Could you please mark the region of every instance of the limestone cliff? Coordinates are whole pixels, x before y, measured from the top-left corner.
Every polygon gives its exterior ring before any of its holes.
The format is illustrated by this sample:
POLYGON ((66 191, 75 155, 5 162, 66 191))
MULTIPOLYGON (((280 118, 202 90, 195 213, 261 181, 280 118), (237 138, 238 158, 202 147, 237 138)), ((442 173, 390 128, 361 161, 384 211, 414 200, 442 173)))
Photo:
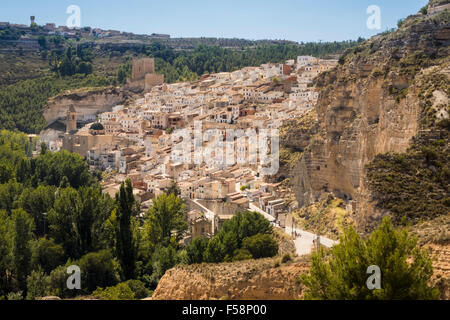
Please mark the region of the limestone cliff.
MULTIPOLYGON (((366 167, 376 155, 391 152, 405 152, 410 146, 413 138, 419 134, 424 107, 423 88, 427 76, 432 72, 446 73, 449 63, 450 26, 448 10, 434 16, 418 14, 404 20, 398 30, 373 37, 345 54, 339 61, 339 65, 334 69, 318 76, 315 81, 320 93, 316 109, 319 125, 318 133, 312 137, 301 158, 290 173, 299 206, 305 206, 322 199, 329 193, 345 200, 356 200, 355 220, 360 228, 369 230, 373 225, 386 211, 378 210, 368 186, 366 174, 366 167)), ((434 94, 446 101, 446 90, 434 94)), ((444 117, 448 117, 443 106, 444 117)))
POLYGON ((65 119, 67 110, 70 106, 74 106, 78 114, 79 118, 83 116, 95 115, 99 113, 111 111, 114 106, 126 103, 130 96, 130 93, 120 88, 112 87, 105 88, 84 88, 76 90, 70 90, 65 92, 50 99, 44 108, 43 113, 44 117, 48 124, 50 124, 59 119, 65 119))
POLYGON ((279 300, 290 300, 302 298, 302 288, 299 280, 301 274, 309 269, 308 264, 305 259, 280 265, 280 258, 267 258, 269 259, 252 260, 230 263, 193 265, 189 266, 180 266, 167 271, 160 281, 153 295, 153 300, 216 300, 220 299, 241 300, 258 300, 262 299, 279 300))

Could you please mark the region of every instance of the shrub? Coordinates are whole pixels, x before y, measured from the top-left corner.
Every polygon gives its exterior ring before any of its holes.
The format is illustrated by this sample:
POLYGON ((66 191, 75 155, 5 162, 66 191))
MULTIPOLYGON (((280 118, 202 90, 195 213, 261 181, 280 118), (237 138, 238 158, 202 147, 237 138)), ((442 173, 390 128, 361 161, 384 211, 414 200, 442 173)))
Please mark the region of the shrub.
POLYGON ((76 290, 71 290, 67 288, 67 280, 69 276, 67 273, 67 268, 64 266, 59 266, 51 272, 48 278, 48 288, 47 293, 50 295, 57 296, 61 298, 66 298, 73 297, 77 294, 76 290))
POLYGON ((93 295, 97 298, 105 300, 133 300, 135 299, 135 295, 131 288, 130 287, 127 282, 123 282, 121 283, 120 283, 115 286, 104 288, 105 289, 101 288, 96 289, 93 293, 93 295))
POLYGON ((217 236, 221 238, 227 233, 230 232, 237 236, 237 243, 238 247, 242 247, 242 242, 244 238, 251 237, 258 234, 272 234, 273 230, 268 220, 264 218, 264 216, 256 212, 245 211, 247 212, 239 212, 234 215, 232 219, 224 222, 217 236))
POLYGON ((225 249, 222 243, 218 237, 217 236, 212 239, 209 242, 205 252, 205 261, 214 263, 218 263, 223 262, 223 261, 225 257, 225 249))
POLYGON ((231 260, 233 261, 237 261, 248 260, 253 259, 253 257, 251 253, 246 249, 238 249, 236 250, 235 250, 233 259, 231 260))
POLYGON ((145 286, 144 283, 138 280, 128 280, 120 283, 115 286, 104 288, 98 288, 94 291, 93 295, 98 298, 105 300, 131 300, 147 298, 151 293, 145 286))
POLYGON ((42 268, 44 272, 48 274, 58 266, 65 262, 64 256, 65 257, 64 251, 61 245, 55 243, 53 239, 47 239, 43 238, 32 242, 32 263, 33 269, 42 268))
POLYGON ((127 283, 130 288, 133 292, 136 299, 143 299, 149 297, 151 293, 145 286, 144 283, 138 280, 128 280, 127 283))
POLYGON ((292 259, 289 253, 285 253, 287 254, 283 255, 281 262, 283 263, 287 263, 288 261, 292 261, 292 259))
POLYGON ((379 227, 364 241, 352 227, 346 229, 338 244, 331 249, 328 259, 325 259, 323 250, 312 254, 312 261, 309 275, 302 275, 302 282, 307 288, 305 295, 306 299, 345 300, 370 300, 379 299, 383 300, 402 299, 437 299, 439 295, 439 290, 429 287, 428 283, 433 273, 432 262, 426 251, 417 248, 417 239, 412 237, 404 230, 395 230, 389 217, 385 217, 379 227), (369 290, 367 284, 368 279, 367 268, 373 265, 378 266, 381 271, 381 289, 369 290))
POLYGON ((278 245, 275 239, 271 235, 265 234, 257 234, 257 235, 250 237, 244 239, 243 244, 243 248, 248 250, 252 254, 253 258, 257 259, 267 257, 271 257, 275 256, 278 252, 278 245))
POLYGON ((38 297, 42 297, 47 295, 48 290, 49 286, 49 279, 42 270, 38 270, 36 271, 32 271, 31 275, 27 277, 27 299, 29 300, 33 300, 38 297))
POLYGON ((23 300, 23 295, 22 291, 17 291, 19 292, 10 292, 7 296, 7 300, 23 300))
POLYGON ((204 256, 203 256, 205 251, 208 246, 208 240, 204 238, 200 237, 193 239, 191 243, 186 247, 187 255, 189 264, 198 264, 203 262, 204 260, 204 256))
POLYGON ((110 251, 106 250, 87 254, 81 258, 81 259, 70 264, 79 266, 81 270, 81 280, 82 290, 87 293, 90 293, 98 287, 105 287, 113 285, 117 283, 117 278, 113 261, 113 257, 110 251))

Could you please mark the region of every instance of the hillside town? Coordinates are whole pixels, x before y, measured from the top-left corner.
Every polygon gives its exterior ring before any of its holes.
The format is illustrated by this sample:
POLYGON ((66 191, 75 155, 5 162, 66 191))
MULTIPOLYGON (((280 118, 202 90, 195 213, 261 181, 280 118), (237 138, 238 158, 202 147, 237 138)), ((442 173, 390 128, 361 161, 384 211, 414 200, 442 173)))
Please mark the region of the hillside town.
POLYGON ((41 134, 41 140, 47 143, 50 150, 55 151, 62 149, 79 154, 87 158, 91 170, 101 170, 107 173, 103 183, 103 190, 114 197, 124 179, 131 179, 135 195, 141 204, 142 215, 151 205, 153 199, 175 185, 191 210, 186 214, 191 228, 184 241, 200 236, 211 237, 219 229, 222 223, 239 211, 251 210, 260 212, 276 225, 283 228, 294 219, 288 220, 290 210, 295 208, 295 202, 288 201, 294 197, 282 183, 271 183, 269 178, 278 171, 278 163, 273 163, 272 171, 266 170, 269 162, 278 159, 278 155, 265 156, 278 148, 278 129, 286 121, 298 117, 312 109, 319 95, 311 80, 320 73, 329 70, 337 64, 337 60, 323 60, 309 56, 298 56, 297 61, 291 60, 278 64, 265 64, 258 67, 248 67, 236 71, 205 75, 193 82, 166 84, 162 76, 155 74, 154 59, 147 58, 134 61, 132 77, 128 86, 141 85, 146 93, 128 106, 118 105, 113 107, 111 111, 97 114, 86 114, 72 106, 68 106, 65 132, 47 131, 41 134), (267 141, 268 148, 262 148, 267 141), (79 125, 82 118, 83 127, 79 125))

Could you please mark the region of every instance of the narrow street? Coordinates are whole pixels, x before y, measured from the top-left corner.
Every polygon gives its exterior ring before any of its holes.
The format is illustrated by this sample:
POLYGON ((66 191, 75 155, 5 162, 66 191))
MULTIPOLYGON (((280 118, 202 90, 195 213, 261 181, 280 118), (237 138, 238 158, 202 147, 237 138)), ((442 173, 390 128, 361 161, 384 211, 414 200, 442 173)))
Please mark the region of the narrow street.
MULTIPOLYGON (((311 253, 311 250, 314 244, 314 240, 316 240, 316 234, 303 230, 296 228, 293 230, 291 227, 281 228, 278 225, 277 228, 284 229, 285 233, 292 236, 293 232, 297 232, 297 237, 294 242, 296 248, 296 252, 299 256, 311 253)), ((275 222, 275 218, 265 212, 252 203, 249 204, 250 210, 255 211, 263 215, 267 219, 272 222, 275 222)), ((323 236, 320 236, 320 243, 326 247, 331 247, 338 242, 327 238, 323 236)))

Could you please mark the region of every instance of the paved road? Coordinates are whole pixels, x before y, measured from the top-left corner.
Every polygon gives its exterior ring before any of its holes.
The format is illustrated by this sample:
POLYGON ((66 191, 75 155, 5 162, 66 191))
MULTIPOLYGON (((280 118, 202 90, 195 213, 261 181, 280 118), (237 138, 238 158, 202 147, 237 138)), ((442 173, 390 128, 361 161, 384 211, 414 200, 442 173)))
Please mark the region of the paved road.
MULTIPOLYGON (((311 253, 311 250, 314 244, 313 242, 316 238, 316 235, 310 232, 296 228, 293 230, 296 231, 299 236, 294 240, 297 255, 303 255, 311 253)), ((275 218, 265 212, 255 205, 251 203, 249 204, 250 210, 255 211, 260 213, 266 217, 269 221, 274 222, 275 218)), ((320 239, 321 244, 327 247, 331 247, 338 242, 325 237, 321 236, 320 239)), ((285 227, 284 230, 286 234, 291 235, 293 231, 291 227, 285 227)))

